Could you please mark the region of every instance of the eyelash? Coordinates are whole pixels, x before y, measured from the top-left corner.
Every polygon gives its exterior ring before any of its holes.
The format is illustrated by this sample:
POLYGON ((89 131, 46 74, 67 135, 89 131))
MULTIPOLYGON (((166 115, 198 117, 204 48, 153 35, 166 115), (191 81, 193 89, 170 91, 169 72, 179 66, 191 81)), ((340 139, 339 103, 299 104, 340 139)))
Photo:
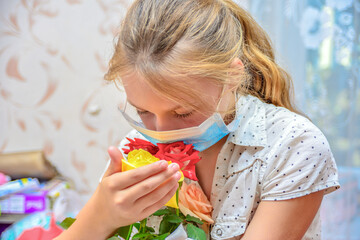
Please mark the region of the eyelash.
MULTIPOLYGON (((174 114, 176 118, 182 119, 185 118, 190 117, 193 113, 193 111, 191 111, 191 112, 183 114, 178 114, 176 113, 174 114)), ((143 115, 149 113, 148 111, 143 111, 137 110, 137 112, 139 115, 143 115)))
POLYGON ((148 111, 144 111, 136 110, 139 115, 143 115, 148 113, 148 111))
POLYGON ((191 112, 183 114, 179 114, 175 113, 175 117, 178 118, 182 119, 185 118, 190 117, 193 113, 193 111, 191 111, 191 112))

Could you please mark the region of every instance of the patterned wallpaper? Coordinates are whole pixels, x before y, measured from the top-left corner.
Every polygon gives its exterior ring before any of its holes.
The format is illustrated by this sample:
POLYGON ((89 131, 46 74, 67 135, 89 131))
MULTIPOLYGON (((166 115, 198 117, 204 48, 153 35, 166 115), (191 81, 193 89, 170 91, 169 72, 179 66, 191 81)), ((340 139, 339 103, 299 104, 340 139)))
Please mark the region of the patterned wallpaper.
MULTIPOLYGON (((74 181, 78 190, 86 196, 90 195, 95 188, 104 169, 108 158, 106 151, 107 147, 118 142, 130 128, 121 117, 116 108, 117 101, 124 95, 111 84, 107 84, 103 79, 109 58, 111 57, 116 30, 131 0, 0 0, 0 153, 43 149, 47 157, 61 173, 74 181)), ((338 164, 351 166, 341 171, 342 189, 323 205, 322 214, 324 239, 335 239, 340 235, 344 239, 355 239, 360 221, 358 203, 360 189, 357 181, 359 173, 351 173, 359 163, 359 132, 355 129, 359 115, 359 72, 359 23, 360 0, 273 1, 253 0, 237 0, 236 2, 248 9, 270 34, 278 51, 293 74, 298 95, 306 100, 304 106, 319 125, 327 134, 332 145, 338 164), (330 109, 325 113, 334 111, 336 118, 330 118, 328 114, 323 115, 325 109, 330 109), (325 94, 324 87, 335 90, 335 94, 325 94), (335 127, 324 125, 328 119, 335 127), (316 70, 305 66, 320 66, 316 70), (329 16, 335 24, 329 25, 329 16), (328 38, 331 38, 334 44, 329 44, 328 38), (303 42, 305 49, 299 48, 303 42), (330 63, 328 53, 332 53, 330 63), (330 211, 335 208, 342 211, 330 211)))
POLYGON ((130 1, 122 0, 71 0, 61 1, 39 0, 17 0, 7 1, 1 0, 0 6, 0 153, 43 149, 48 158, 62 174, 73 180, 81 193, 88 195, 94 190, 108 158, 106 150, 111 144, 116 144, 130 128, 120 116, 116 108, 117 100, 124 95, 114 86, 104 81, 103 76, 107 68, 107 63, 111 56, 117 27, 130 1))

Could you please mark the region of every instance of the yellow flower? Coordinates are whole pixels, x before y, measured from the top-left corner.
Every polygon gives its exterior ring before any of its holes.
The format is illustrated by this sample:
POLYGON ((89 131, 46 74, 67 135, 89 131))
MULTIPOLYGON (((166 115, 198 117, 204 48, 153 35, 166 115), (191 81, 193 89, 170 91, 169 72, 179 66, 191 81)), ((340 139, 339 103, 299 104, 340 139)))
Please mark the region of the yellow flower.
MULTIPOLYGON (((150 153, 142 149, 137 149, 130 152, 129 152, 127 161, 123 159, 122 160, 122 172, 130 170, 143 166, 159 161, 159 159, 155 157, 150 153)), ((179 208, 177 204, 176 203, 176 194, 164 205, 166 206, 175 208, 179 208)), ((184 179, 183 173, 179 170, 182 176, 179 182, 182 182, 184 179)), ((168 160, 168 164, 172 163, 168 160)))
POLYGON ((142 149, 138 149, 140 150, 134 150, 128 153, 128 161, 122 159, 122 171, 125 171, 137 168, 143 166, 159 161, 159 159, 153 156, 153 155, 146 151, 142 149))

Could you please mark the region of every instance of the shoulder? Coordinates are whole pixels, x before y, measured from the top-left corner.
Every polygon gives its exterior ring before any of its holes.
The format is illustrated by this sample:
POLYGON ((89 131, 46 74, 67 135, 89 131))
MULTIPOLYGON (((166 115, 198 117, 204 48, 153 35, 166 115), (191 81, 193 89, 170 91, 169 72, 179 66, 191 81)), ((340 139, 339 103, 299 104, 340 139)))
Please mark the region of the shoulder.
POLYGON ((266 114, 266 131, 268 144, 265 158, 266 168, 263 175, 263 193, 262 198, 267 200, 286 199, 302 196, 325 189, 325 194, 333 191, 339 187, 338 179, 337 168, 330 146, 325 136, 321 130, 308 119, 298 114, 292 112, 284 108, 274 106, 267 109, 266 114))
POLYGON ((325 148, 322 150, 330 151, 330 148, 325 136, 318 127, 313 124, 310 120, 305 117, 291 111, 283 107, 278 107, 272 104, 265 103, 253 96, 247 96, 241 97, 237 105, 237 114, 240 121, 238 129, 230 135, 229 140, 236 145, 250 147, 257 147, 259 155, 265 156, 284 149, 291 150, 285 152, 290 152, 294 151, 298 148, 305 148, 311 151, 315 148, 314 144, 320 148, 325 148))
POLYGON ((243 166, 243 168, 249 167, 257 161, 261 162, 258 167, 258 175, 262 190, 261 199, 265 200, 288 199, 305 195, 319 190, 326 189, 326 193, 333 191, 339 186, 338 182, 337 167, 328 142, 321 130, 308 119, 285 108, 265 103, 254 97, 250 97, 245 101, 248 105, 242 105, 248 110, 242 112, 247 120, 243 122, 239 129, 235 134, 231 141, 235 144, 234 152, 239 152, 238 157, 233 165, 243 166), (243 140, 235 141, 238 139, 246 139, 245 145, 243 140))
POLYGON ((303 116, 292 112, 282 107, 277 107, 273 106, 267 108, 265 117, 266 121, 266 132, 268 147, 270 146, 269 154, 279 152, 283 154, 292 155, 292 154, 299 155, 311 154, 313 157, 315 153, 321 156, 332 155, 328 141, 322 131, 308 119, 303 116))
POLYGON ((239 121, 239 126, 231 135, 229 140, 237 145, 250 146, 261 146, 263 147, 272 146, 280 142, 285 140, 287 136, 294 137, 294 139, 296 134, 306 130, 316 132, 323 135, 319 129, 308 119, 283 107, 279 107, 262 101, 256 97, 249 95, 245 96, 241 96, 237 103, 236 115, 239 121))

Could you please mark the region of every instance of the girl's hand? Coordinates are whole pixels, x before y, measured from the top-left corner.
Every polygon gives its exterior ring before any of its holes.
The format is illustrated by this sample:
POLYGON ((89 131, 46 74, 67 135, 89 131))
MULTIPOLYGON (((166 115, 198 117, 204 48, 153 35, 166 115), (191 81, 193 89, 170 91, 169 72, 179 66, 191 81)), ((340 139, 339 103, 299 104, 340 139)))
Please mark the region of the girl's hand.
MULTIPOLYGON (((169 164, 163 160, 135 169, 124 172, 121 172, 121 159, 123 158, 119 150, 115 147, 109 147, 108 152, 111 158, 111 162, 101 182, 98 186, 94 194, 78 215, 74 224, 67 231, 74 233, 67 236, 78 237, 75 239, 86 239, 85 235, 94 239, 104 239, 107 237, 119 227, 129 225, 147 217, 166 204, 176 192, 181 175, 178 171, 180 167, 176 164, 169 164), (84 235, 79 234, 84 232, 84 235)), ((69 238, 58 238, 61 239, 71 239, 69 238)))
POLYGON ((97 205, 99 210, 98 214, 102 216, 105 225, 112 226, 114 230, 120 226, 128 225, 141 220, 147 217, 166 204, 175 193, 177 189, 179 180, 181 175, 178 171, 180 167, 176 164, 169 164, 163 160, 139 168, 124 172, 120 172, 122 155, 116 147, 110 147, 108 151, 111 158, 111 163, 96 191, 92 199, 97 205))

